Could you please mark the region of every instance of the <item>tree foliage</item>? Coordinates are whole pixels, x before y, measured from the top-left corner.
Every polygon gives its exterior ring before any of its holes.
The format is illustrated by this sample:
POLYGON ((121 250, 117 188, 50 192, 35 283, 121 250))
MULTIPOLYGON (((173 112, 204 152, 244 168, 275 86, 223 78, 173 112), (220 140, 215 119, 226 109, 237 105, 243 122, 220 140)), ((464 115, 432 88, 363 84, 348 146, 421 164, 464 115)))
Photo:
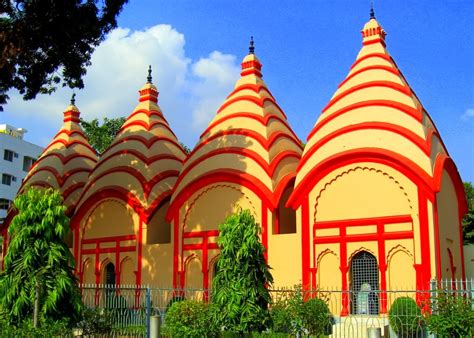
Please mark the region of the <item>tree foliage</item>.
POLYGON ((62 203, 62 198, 59 192, 51 189, 45 190, 31 188, 14 200, 14 207, 18 213, 13 219, 9 227, 10 244, 4 260, 4 270, 0 275, 0 312, 5 316, 9 323, 16 326, 31 318, 33 311, 33 306, 37 289, 39 290, 39 313, 41 322, 64 320, 76 320, 82 308, 81 298, 73 272, 74 260, 71 253, 64 240, 69 230, 69 220, 65 213, 65 208, 62 203))
POLYGON ((104 39, 106 34, 117 25, 116 18, 127 0, 88 0, 84 1, 74 0, 55 1, 51 0, 2 0, 0 6, 0 107, 8 101, 8 89, 16 88, 23 96, 27 100, 35 98, 38 93, 51 93, 62 80, 62 84, 71 88, 83 88, 82 78, 85 74, 94 50, 104 39))
POLYGON ((463 230, 464 244, 474 243, 474 187, 471 182, 464 182, 464 188, 466 196, 468 207, 468 212, 464 217, 462 222, 463 230))
POLYGON ((271 300, 268 288, 274 281, 264 257, 265 249, 260 240, 260 228, 249 210, 240 210, 239 212, 228 217, 219 227, 220 233, 218 240, 220 254, 217 263, 217 273, 213 280, 212 299, 218 309, 214 315, 216 324, 225 330, 231 332, 245 333, 256 331, 260 332, 271 326, 271 319, 268 308, 271 300))
POLYGON ((126 119, 125 117, 120 117, 116 118, 104 118, 102 125, 99 125, 99 120, 96 118, 89 122, 86 121, 81 118, 80 123, 89 142, 92 147, 99 155, 103 153, 110 145, 120 130, 126 119))

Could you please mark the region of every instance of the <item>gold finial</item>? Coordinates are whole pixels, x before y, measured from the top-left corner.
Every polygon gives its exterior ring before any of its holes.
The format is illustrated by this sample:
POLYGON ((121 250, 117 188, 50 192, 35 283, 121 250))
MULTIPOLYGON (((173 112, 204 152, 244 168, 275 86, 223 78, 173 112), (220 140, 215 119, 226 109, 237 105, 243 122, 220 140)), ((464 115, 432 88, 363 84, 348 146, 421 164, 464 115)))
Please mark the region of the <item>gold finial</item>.
POLYGON ((75 98, 76 94, 73 92, 70 102, 72 106, 73 105, 74 107, 75 103, 75 98))

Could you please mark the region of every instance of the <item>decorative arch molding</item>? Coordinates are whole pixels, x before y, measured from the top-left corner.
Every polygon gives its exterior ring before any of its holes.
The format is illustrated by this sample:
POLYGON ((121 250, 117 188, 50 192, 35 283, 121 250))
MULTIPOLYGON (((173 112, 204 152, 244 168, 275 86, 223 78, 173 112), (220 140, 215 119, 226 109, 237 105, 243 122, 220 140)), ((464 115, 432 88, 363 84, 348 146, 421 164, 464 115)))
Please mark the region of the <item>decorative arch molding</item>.
POLYGON ((414 264, 414 257, 413 255, 407 248, 400 244, 399 244, 392 248, 391 248, 387 254, 386 259, 387 263, 390 264, 392 257, 398 252, 404 252, 411 260, 414 264))
POLYGON ((382 170, 371 167, 364 166, 364 167, 360 166, 356 166, 345 171, 337 175, 332 179, 324 185, 324 187, 320 190, 315 203, 314 207, 313 222, 317 221, 316 220, 316 216, 318 208, 319 200, 327 189, 332 184, 342 177, 356 171, 369 171, 374 172, 377 174, 381 174, 385 177, 389 179, 399 187, 406 199, 410 210, 413 210, 413 204, 403 186, 394 177, 382 170))
POLYGON ((316 266, 319 267, 322 259, 327 255, 333 254, 338 260, 340 259, 338 254, 332 250, 330 249, 326 249, 319 254, 316 259, 316 266))
POLYGON ((220 188, 229 188, 238 192, 244 197, 252 208, 251 212, 256 218, 257 213, 255 207, 252 202, 250 198, 239 189, 236 187, 232 185, 226 184, 216 184, 211 186, 210 186, 200 192, 196 197, 191 203, 189 207, 186 210, 186 212, 181 225, 181 229, 184 230, 185 227, 190 213, 193 210, 194 206, 200 198, 208 192, 215 189, 220 188))
POLYGON ((360 247, 352 252, 350 256, 349 255, 348 260, 349 264, 353 260, 354 256, 361 252, 367 252, 374 256, 377 260, 378 262, 378 255, 371 250, 365 247, 360 247))

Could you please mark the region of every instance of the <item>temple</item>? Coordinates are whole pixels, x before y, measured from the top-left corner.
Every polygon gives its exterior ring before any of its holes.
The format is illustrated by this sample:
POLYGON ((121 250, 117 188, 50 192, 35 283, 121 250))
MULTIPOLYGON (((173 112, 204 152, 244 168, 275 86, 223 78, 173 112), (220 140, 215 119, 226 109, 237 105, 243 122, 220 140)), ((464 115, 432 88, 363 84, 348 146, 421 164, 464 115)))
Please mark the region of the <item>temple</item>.
MULTIPOLYGON (((349 72, 319 116, 304 146, 291 128, 284 113, 262 77, 262 64, 256 54, 252 38, 248 54, 243 58, 241 75, 232 91, 219 108, 190 154, 186 154, 167 122, 158 104, 158 89, 152 82, 150 69, 146 84, 139 90, 139 102, 108 149, 98 159, 79 126, 79 112, 73 102, 64 113, 64 126, 38 160, 23 183, 20 193, 28 186, 54 187, 61 191, 71 219, 72 238, 67 239, 77 263, 76 272, 81 283, 123 284, 206 289, 211 287, 219 251, 217 243, 219 225, 228 216, 240 209, 249 209, 262 228, 261 238, 276 286, 292 286, 299 283, 308 289, 367 290, 428 290, 430 279, 465 278, 461 220, 466 211, 466 202, 461 178, 432 120, 386 49, 385 32, 372 13, 362 32, 362 47, 349 72)), ((343 315, 357 312, 357 299, 350 301, 343 294, 339 307, 332 310, 343 315)), ((389 305, 386 297, 374 303, 371 313, 386 313, 389 305)))

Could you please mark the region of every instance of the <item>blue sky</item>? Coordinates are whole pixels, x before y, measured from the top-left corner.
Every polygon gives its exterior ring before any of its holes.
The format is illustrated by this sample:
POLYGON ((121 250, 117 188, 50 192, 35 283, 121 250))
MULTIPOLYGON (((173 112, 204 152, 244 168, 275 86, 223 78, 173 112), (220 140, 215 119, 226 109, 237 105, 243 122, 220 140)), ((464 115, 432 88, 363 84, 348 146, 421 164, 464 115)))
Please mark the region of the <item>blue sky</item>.
MULTIPOLYGON (((128 116, 137 102, 137 91, 145 81, 147 64, 153 64, 154 80, 160 91, 160 105, 180 140, 192 147, 224 98, 230 92, 238 75, 240 62, 247 52, 249 36, 254 35, 257 54, 263 64, 264 79, 288 117, 290 124, 301 139, 305 139, 323 108, 347 73, 361 47, 360 30, 369 17, 370 1, 309 1, 231 0, 195 1, 188 0, 162 1, 130 0, 119 17, 119 29, 111 34, 93 56, 92 65, 85 79, 86 89, 77 93, 77 105, 85 118, 128 116)), ((387 48, 434 121, 451 155, 454 159, 463 180, 474 182, 474 1, 456 1, 400 0, 396 1, 374 1, 376 17, 387 33, 387 48)), ((6 107, 2 121, 29 130, 26 139, 45 146, 61 126, 63 109, 67 106, 71 91, 60 90, 51 96, 42 96, 36 101, 23 103, 15 92, 10 93, 12 100, 6 107)))

